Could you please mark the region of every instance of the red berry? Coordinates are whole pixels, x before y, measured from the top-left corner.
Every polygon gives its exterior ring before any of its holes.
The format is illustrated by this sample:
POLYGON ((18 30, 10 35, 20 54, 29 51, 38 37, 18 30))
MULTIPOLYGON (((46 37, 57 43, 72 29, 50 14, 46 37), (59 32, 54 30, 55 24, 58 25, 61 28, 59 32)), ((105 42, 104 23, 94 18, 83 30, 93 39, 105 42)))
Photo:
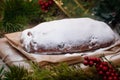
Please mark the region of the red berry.
POLYGON ((114 76, 116 74, 112 73, 111 72, 111 76, 114 76))
POLYGON ((116 70, 112 69, 112 72, 115 73, 115 71, 116 70))
POLYGON ((83 58, 86 60, 90 59, 86 56, 83 58))
POLYGON ((118 80, 116 76, 113 77, 114 80, 118 80))
POLYGON ((118 76, 118 73, 113 74, 116 76, 118 76))
POLYGON ((83 65, 87 65, 92 66, 95 64, 96 69, 98 72, 98 74, 103 76, 103 80, 120 80, 120 77, 119 79, 118 75, 114 69, 112 65, 108 64, 108 63, 103 61, 99 58, 91 57, 90 58, 86 56, 86 57, 83 58, 85 59, 83 63, 85 64, 83 65))
POLYGON ((109 70, 108 69, 108 67, 104 66, 103 69, 105 71, 109 70))
POLYGON ((87 66, 89 64, 88 61, 84 60, 83 64, 87 66))
POLYGON ((95 61, 95 59, 96 58, 92 57, 88 59, 91 61, 95 61))
POLYGON ((108 80, 112 80, 114 79, 110 76, 109 78, 108 76, 108 80))
POLYGON ((99 71, 99 74, 102 75, 103 75, 103 71, 99 71))
POLYGON ((102 62, 103 65, 107 66, 109 64, 106 62, 102 62))
POLYGON ((45 6, 49 7, 48 6, 48 3, 46 1, 45 6))
POLYGON ((110 67, 108 68, 113 69, 113 66, 111 65, 108 66, 110 67))
POLYGON ((44 9, 46 7, 43 5, 40 7, 44 9))
POLYGON ((102 63, 101 65, 100 63, 99 68, 102 69, 103 67, 102 63))
POLYGON ((97 58, 93 58, 92 60, 96 63, 97 62, 97 58))
POLYGON ((45 3, 45 1, 40 1, 40 5, 44 5, 45 3))
POLYGON ((93 61, 90 61, 89 64, 89 66, 93 66, 94 65, 93 61))
POLYGON ((113 69, 109 69, 109 72, 112 73, 113 71, 113 69))
POLYGON ((96 62, 101 62, 100 58, 96 58, 96 62))
POLYGON ((105 76, 102 78, 105 80, 107 80, 107 77, 105 76))
POLYGON ((99 66, 99 64, 95 64, 95 67, 98 68, 99 66))
POLYGON ((110 74, 109 70, 108 72, 107 70, 106 75, 108 75, 109 77, 110 74))
POLYGON ((48 2, 50 5, 54 3, 53 2, 52 0, 48 2))
POLYGON ((43 1, 39 1, 39 4, 42 5, 45 3, 43 1))

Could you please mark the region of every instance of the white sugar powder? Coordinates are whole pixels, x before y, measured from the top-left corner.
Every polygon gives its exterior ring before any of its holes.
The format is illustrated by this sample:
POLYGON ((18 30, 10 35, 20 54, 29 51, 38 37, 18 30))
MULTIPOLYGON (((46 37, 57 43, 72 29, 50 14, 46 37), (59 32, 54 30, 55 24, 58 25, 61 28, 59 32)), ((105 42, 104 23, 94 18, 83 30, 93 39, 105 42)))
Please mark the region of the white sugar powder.
POLYGON ((115 36, 114 33, 108 25, 103 22, 95 20, 88 18, 74 18, 70 19, 66 19, 58 20, 47 22, 42 23, 38 25, 33 28, 23 31, 22 34, 21 38, 23 41, 23 45, 29 53, 30 49, 30 42, 32 46, 36 51, 38 48, 38 46, 44 47, 45 49, 58 47, 58 45, 61 45, 61 49, 67 47, 77 46, 85 44, 89 44, 90 46, 89 45, 90 49, 92 46, 90 45, 94 44, 99 45, 101 43, 105 43, 109 41, 114 40, 115 36), (28 32, 30 32, 29 36, 28 33, 28 32))

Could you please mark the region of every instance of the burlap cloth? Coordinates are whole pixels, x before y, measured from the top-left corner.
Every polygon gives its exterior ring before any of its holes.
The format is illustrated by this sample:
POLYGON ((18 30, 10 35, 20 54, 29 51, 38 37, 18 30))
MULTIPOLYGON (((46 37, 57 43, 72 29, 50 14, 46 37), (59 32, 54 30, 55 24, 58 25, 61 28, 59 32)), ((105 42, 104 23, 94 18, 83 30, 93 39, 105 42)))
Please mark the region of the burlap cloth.
POLYGON ((10 45, 8 43, 6 38, 1 38, 0 41, 0 57, 1 57, 3 62, 5 62, 1 65, 6 65, 7 64, 9 66, 14 65, 19 66, 23 66, 28 69, 30 69, 30 66, 27 62, 27 58, 23 57, 25 56, 23 55, 18 51, 15 49, 10 45))
MULTIPOLYGON (((49 63, 53 63, 54 64, 63 62, 67 62, 69 64, 74 64, 79 63, 83 61, 83 57, 86 56, 93 56, 91 57, 95 56, 98 57, 104 54, 106 58, 116 64, 120 63, 120 43, 118 39, 118 42, 117 40, 115 44, 107 48, 101 49, 100 49, 96 51, 81 53, 68 54, 56 55, 45 55, 34 53, 28 53, 23 49, 21 44, 20 41, 21 32, 17 32, 15 33, 7 34, 5 35, 6 39, 5 38, 0 40, 0 43, 2 43, 3 45, 0 44, 0 52, 0 56, 4 57, 5 55, 9 55, 9 57, 14 58, 10 61, 14 60, 14 61, 16 60, 17 61, 21 60, 19 61, 24 60, 30 60, 38 63, 42 66, 43 66, 49 63), (7 43, 8 41, 9 43, 9 44, 7 43), (4 56, 3 54, 4 52, 4 56), (16 56, 17 54, 17 58, 16 56)), ((21 61, 20 65, 22 63, 21 61)), ((25 65, 27 64, 26 62, 25 65)), ((9 62, 9 59, 8 60, 9 62)))

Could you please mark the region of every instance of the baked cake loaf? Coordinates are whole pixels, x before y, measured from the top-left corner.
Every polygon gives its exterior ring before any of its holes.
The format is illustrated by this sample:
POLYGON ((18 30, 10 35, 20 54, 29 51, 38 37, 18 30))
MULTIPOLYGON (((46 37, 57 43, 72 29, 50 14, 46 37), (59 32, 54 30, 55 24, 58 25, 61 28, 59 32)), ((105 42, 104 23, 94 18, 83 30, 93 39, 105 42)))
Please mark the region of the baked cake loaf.
POLYGON ((63 53, 68 52, 79 52, 83 51, 94 50, 100 48, 108 47, 109 46, 115 42, 115 35, 113 31, 111 29, 106 23, 99 21, 88 18, 73 18, 71 19, 66 19, 58 20, 47 22, 42 23, 30 29, 27 29, 22 32, 21 38, 21 42, 23 46, 23 47, 26 51, 31 53, 38 52, 57 52, 55 53, 59 52, 63 53))

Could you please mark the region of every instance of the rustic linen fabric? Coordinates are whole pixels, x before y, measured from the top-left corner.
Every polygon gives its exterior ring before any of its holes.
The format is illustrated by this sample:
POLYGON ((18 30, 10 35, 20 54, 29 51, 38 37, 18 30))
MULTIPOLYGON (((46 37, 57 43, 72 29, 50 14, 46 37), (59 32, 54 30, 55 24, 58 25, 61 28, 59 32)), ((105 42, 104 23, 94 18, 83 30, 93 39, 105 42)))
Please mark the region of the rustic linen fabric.
POLYGON ((115 44, 109 47, 102 49, 104 50, 99 51, 95 51, 84 53, 70 54, 66 55, 68 54, 56 55, 44 55, 41 53, 37 54, 39 53, 29 53, 27 52, 23 49, 21 44, 20 41, 21 32, 17 32, 15 33, 7 34, 4 36, 8 39, 7 40, 10 44, 12 46, 19 51, 21 51, 17 54, 24 54, 22 55, 26 56, 26 58, 36 62, 40 64, 41 65, 45 65, 49 63, 54 63, 67 62, 69 64, 73 64, 78 63, 83 61, 83 57, 86 56, 92 56, 99 57, 103 55, 105 55, 107 59, 115 63, 116 64, 120 62, 120 53, 119 55, 120 51, 120 43, 118 39, 118 42, 117 40, 115 44))
POLYGON ((18 50, 14 49, 11 45, 8 44, 10 43, 8 43, 6 38, 1 38, 0 41, 0 56, 4 62, 5 63, 10 66, 13 65, 19 66, 23 66, 28 69, 30 69, 30 65, 26 62, 28 61, 26 57, 25 59, 25 56, 21 54, 18 50))

